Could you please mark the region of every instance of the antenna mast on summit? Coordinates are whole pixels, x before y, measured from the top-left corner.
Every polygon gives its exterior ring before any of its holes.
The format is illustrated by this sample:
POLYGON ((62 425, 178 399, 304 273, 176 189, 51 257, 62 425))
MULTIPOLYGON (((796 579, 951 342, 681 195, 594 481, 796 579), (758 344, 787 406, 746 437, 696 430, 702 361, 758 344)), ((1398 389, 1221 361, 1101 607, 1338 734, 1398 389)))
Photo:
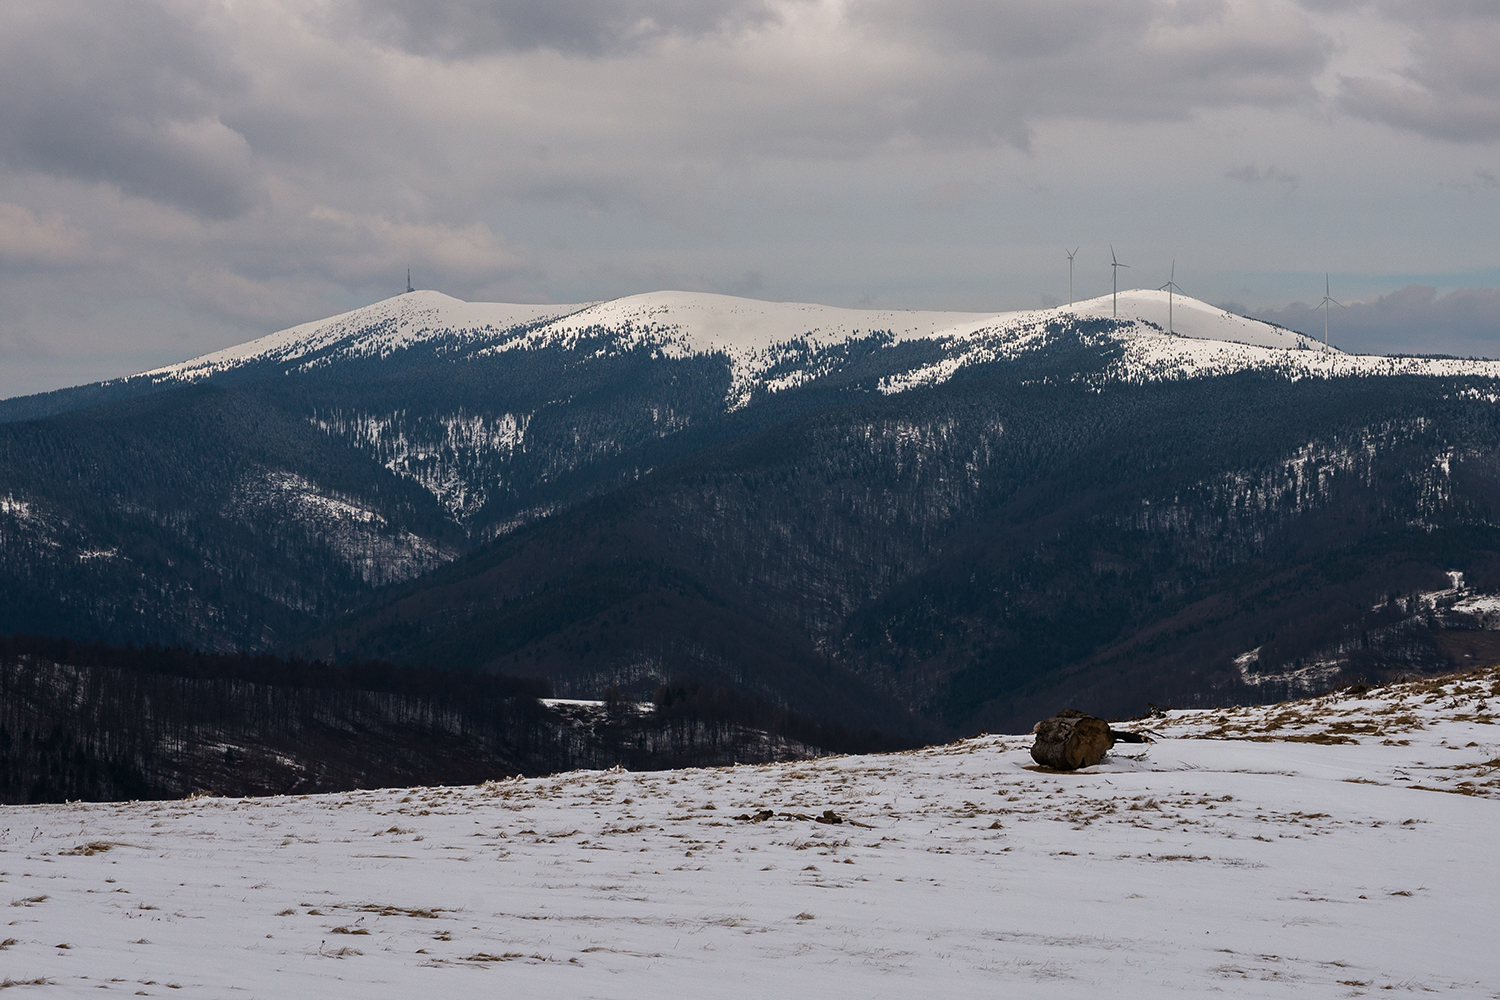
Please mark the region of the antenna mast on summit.
POLYGON ((407 285, 406 289, 406 293, 411 293, 415 291, 414 287, 412 286, 411 279, 411 273, 408 267, 407 285))
POLYGON ((1331 287, 1328 274, 1325 272, 1325 295, 1316 308, 1322 308, 1325 313, 1325 327, 1324 350, 1325 354, 1329 352, 1329 322, 1330 304, 1345 308, 1344 304, 1331 297, 1331 287))
POLYGON ((1112 267, 1114 278, 1114 287, 1112 303, 1112 316, 1117 317, 1118 275, 1118 269, 1122 267, 1128 268, 1131 266, 1118 262, 1111 244, 1112 267))
POLYGON ((1173 259, 1169 281, 1166 285, 1162 286, 1160 290, 1168 290, 1169 294, 1169 336, 1173 335, 1172 315, 1173 295, 1174 290, 1178 293, 1182 292, 1181 288, 1175 282, 1175 259, 1173 259))

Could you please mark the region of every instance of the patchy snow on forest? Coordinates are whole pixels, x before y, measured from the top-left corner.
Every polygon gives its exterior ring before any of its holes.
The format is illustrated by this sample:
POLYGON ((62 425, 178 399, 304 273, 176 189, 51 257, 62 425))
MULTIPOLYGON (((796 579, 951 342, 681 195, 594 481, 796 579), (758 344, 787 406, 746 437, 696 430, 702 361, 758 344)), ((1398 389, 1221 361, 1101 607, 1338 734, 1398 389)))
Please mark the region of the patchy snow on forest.
POLYGON ((1322 997, 1419 993, 1499 997, 1500 749, 1492 705, 1500 698, 1500 674, 1493 670, 1255 708, 1172 712, 1145 722, 1163 738, 1076 773, 1041 772, 1029 760, 1029 736, 985 736, 915 752, 765 766, 646 773, 584 772, 455 788, 415 788, 317 796, 0 808, 0 978, 20 996, 384 997, 443 996, 610 997, 1070 997, 1101 989, 1113 997, 1228 995, 1322 997))

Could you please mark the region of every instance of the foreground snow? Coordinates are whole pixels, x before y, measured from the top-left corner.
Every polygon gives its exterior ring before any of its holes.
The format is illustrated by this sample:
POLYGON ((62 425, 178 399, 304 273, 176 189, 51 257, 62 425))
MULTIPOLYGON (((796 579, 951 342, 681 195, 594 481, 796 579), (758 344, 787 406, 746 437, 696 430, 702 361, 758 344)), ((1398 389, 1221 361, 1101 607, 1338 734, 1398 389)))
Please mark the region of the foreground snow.
POLYGON ((1168 738, 1073 775, 1031 769, 1026 737, 989 736, 919 752, 784 765, 654 773, 581 773, 460 788, 391 790, 314 797, 4 808, 0 813, 0 898, 8 893, 0 968, 8 982, 45 981, 16 995, 308 996, 825 997, 1077 996, 1085 988, 1123 997, 1174 995, 1346 996, 1387 991, 1500 997, 1496 942, 1500 765, 1489 701, 1500 695, 1500 676, 1491 673, 1270 708, 1172 714, 1151 724, 1168 738), (845 822, 818 823, 828 809, 845 822))

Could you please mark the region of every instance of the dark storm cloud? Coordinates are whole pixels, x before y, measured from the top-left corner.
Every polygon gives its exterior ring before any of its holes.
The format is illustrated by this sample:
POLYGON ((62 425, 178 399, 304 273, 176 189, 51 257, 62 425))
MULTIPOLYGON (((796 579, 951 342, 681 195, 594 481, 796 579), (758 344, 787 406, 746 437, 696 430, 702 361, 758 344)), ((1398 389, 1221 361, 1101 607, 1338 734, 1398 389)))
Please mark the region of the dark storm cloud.
MULTIPOLYGON (((1413 284, 1368 302, 1349 303, 1346 308, 1333 308, 1329 317, 1330 341, 1341 348, 1359 352, 1443 353, 1464 356, 1500 357, 1500 288, 1460 288, 1441 295, 1433 286, 1413 284)), ((1299 302, 1278 310, 1256 312, 1256 316, 1322 339, 1324 327, 1323 311, 1299 302)))
POLYGON ((450 58, 544 48, 572 54, 599 55, 630 52, 668 36, 697 36, 736 30, 776 20, 775 9, 765 0, 494 0, 352 0, 339 6, 340 19, 392 44, 418 54, 450 58))
POLYGON ((1341 79, 1340 102, 1343 108, 1354 115, 1435 138, 1458 142, 1488 142, 1500 138, 1500 25, 1500 5, 1472 0, 1429 0, 1423 3, 1390 3, 1381 5, 1389 16, 1407 25, 1414 34, 1409 47, 1409 60, 1396 79, 1353 76, 1341 79))
POLYGON ((124 192, 171 204, 205 216, 225 219, 243 212, 256 198, 256 179, 245 138, 223 124, 217 113, 223 93, 238 86, 223 57, 193 18, 173 17, 159 5, 131 0, 111 0, 107 3, 50 0, 41 4, 11 3, 4 6, 5 28, 0 37, 0 158, 11 168, 116 185, 124 192))

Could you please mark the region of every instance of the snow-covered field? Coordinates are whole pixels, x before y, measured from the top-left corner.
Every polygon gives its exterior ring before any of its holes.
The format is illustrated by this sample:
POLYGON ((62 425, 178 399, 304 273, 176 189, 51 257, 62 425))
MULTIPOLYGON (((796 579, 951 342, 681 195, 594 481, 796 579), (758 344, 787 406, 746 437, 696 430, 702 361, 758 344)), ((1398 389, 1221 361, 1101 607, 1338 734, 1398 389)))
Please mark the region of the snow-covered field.
POLYGON ((21 996, 389 997, 448 996, 583 997, 1157 997, 1165 995, 1338 996, 1438 993, 1447 996, 1500 997, 1500 741, 1490 704, 1500 696, 1500 673, 1493 671, 1264 708, 1173 713, 1149 723, 1166 738, 1072 775, 1033 770, 1024 736, 989 736, 913 753, 769 766, 650 773, 594 772, 466 787, 377 791, 314 797, 1 808, 0 815, 1 978, 21 996))

